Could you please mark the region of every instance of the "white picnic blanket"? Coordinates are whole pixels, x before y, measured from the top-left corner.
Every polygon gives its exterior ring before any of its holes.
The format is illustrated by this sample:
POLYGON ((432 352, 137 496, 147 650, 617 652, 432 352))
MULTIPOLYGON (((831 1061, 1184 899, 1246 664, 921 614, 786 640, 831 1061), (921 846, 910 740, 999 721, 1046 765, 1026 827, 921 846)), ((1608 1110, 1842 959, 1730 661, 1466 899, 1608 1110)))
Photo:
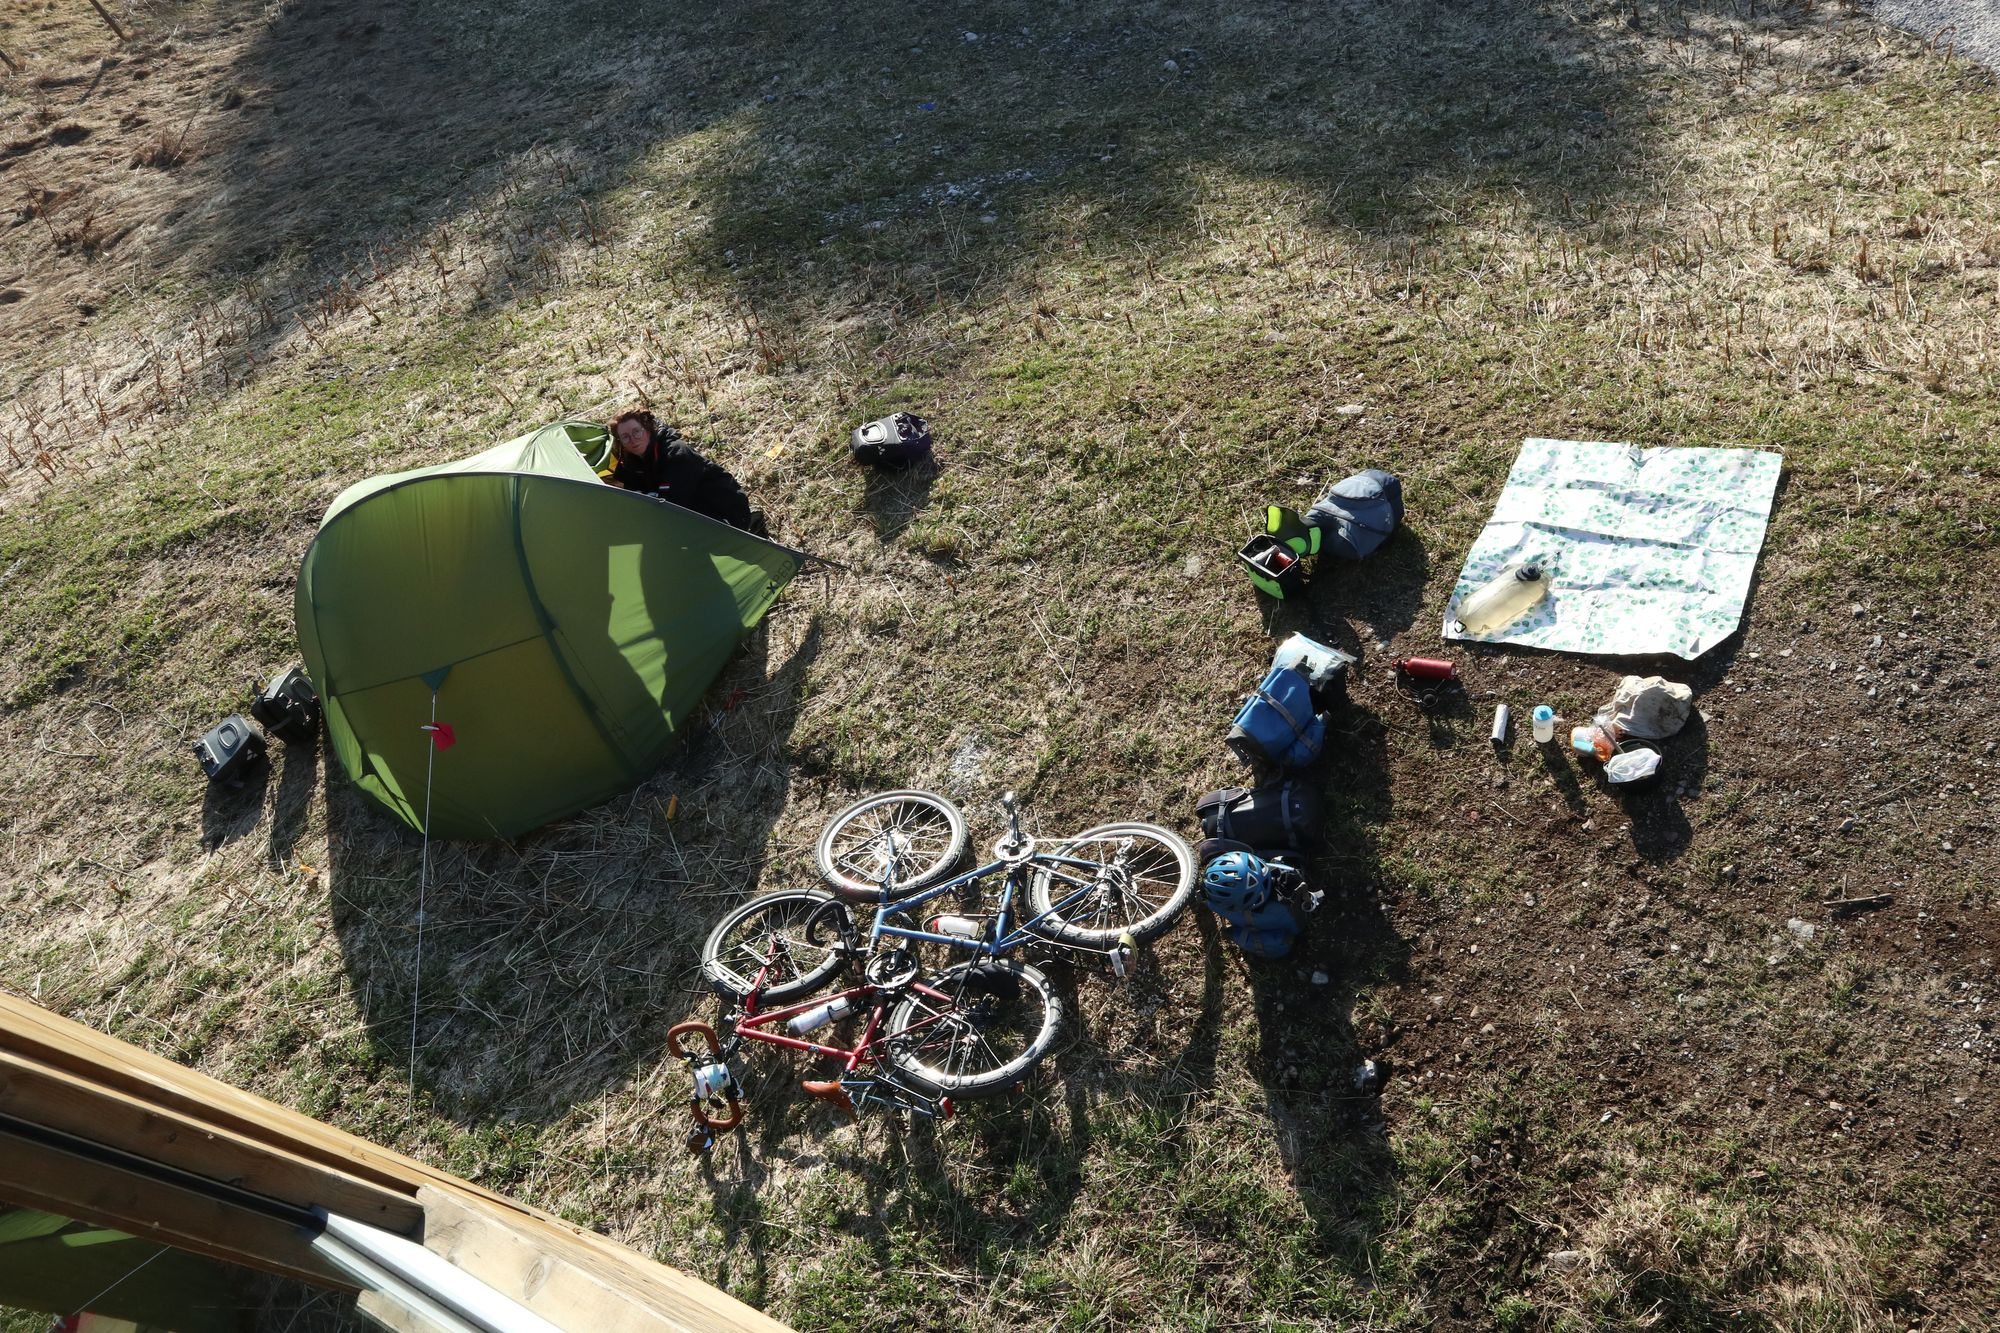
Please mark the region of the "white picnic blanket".
POLYGON ((1446 611, 1445 638, 1507 643, 1575 653, 1625 655, 1669 653, 1692 660, 1731 635, 1738 626, 1766 530, 1784 457, 1778 453, 1734 448, 1638 448, 1627 444, 1529 439, 1522 446, 1492 516, 1469 552, 1446 611), (1516 561, 1541 563, 1551 581, 1548 597, 1520 620, 1486 636, 1465 633, 1452 619, 1458 600, 1516 561))

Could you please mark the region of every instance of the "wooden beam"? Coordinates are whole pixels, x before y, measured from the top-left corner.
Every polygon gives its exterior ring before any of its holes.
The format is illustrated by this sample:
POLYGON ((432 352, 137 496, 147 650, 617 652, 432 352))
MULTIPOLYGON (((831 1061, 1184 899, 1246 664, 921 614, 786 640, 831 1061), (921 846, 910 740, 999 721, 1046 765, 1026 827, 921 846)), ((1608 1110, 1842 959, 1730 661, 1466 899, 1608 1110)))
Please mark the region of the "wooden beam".
POLYGON ((0 1199, 128 1233, 136 1237, 316 1285, 351 1290, 353 1286, 320 1258, 298 1229, 271 1218, 126 1172, 93 1160, 40 1144, 28 1144, 0 1131, 0 1199))
POLYGON ((269 1148, 229 1130, 211 1127, 181 1112, 163 1109, 28 1057, 0 1050, 0 1112, 129 1152, 302 1208, 321 1207, 399 1234, 416 1235, 423 1227, 422 1207, 410 1196, 269 1148))
POLYGON ((425 1246, 503 1295, 571 1333, 610 1329, 633 1333, 784 1333, 784 1327, 703 1283, 620 1248, 617 1262, 593 1250, 580 1253, 568 1237, 552 1234, 533 1219, 509 1216, 456 1193, 425 1186, 417 1194, 426 1214, 425 1246), (670 1305, 645 1300, 645 1289, 657 1290, 662 1282, 672 1283, 676 1298, 670 1305))
MULTIPOLYGON (((519 1301, 553 1282, 594 1313, 575 1322, 538 1309, 545 1318, 577 1333, 613 1328, 698 1333, 744 1330, 781 1333, 784 1326, 700 1281, 582 1228, 65 1019, 0 990, 0 1056, 0 1100, 14 1091, 5 1113, 300 1206, 314 1193, 358 1200, 405 1224, 384 1229, 408 1231, 396 1195, 424 1209, 426 1234, 440 1225, 480 1278, 519 1301), (81 1104, 92 1089, 115 1114, 83 1129, 81 1104)), ((110 1202, 71 1197, 44 1176, 15 1171, 8 1156, 0 1156, 0 1196, 145 1236, 200 1232, 199 1206, 233 1215, 233 1232, 181 1247, 277 1271, 274 1263, 304 1265, 295 1275, 326 1285, 325 1266, 292 1229, 264 1217, 95 1164, 92 1185, 110 1202), (146 1224, 139 1209, 127 1224, 107 1211, 114 1204, 134 1211, 138 1188, 150 1200, 174 1198, 177 1211, 146 1224), (285 1235, 263 1264, 256 1257, 272 1226, 285 1235)))
POLYGON ((456 1180, 452 1176, 44 1010, 0 990, 0 1049, 12 1050, 147 1102, 320 1164, 332 1166, 358 1178, 413 1196, 417 1182, 456 1180))

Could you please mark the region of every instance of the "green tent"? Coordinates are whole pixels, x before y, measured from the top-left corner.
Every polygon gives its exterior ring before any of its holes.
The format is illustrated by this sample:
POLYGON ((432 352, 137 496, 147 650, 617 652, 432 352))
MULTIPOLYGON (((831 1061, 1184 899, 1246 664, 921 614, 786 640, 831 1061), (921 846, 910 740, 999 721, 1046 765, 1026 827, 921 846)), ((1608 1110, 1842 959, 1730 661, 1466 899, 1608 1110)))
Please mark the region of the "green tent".
POLYGON ((743 637, 762 617, 806 557, 701 515, 602 483, 591 463, 607 446, 602 427, 566 421, 459 461, 361 481, 336 497, 302 562, 295 612, 308 671, 321 693, 332 749, 357 785, 414 828, 423 829, 428 774, 431 834, 449 838, 512 837, 625 790, 649 774, 673 745, 682 724, 743 637), (450 727, 450 745, 434 750, 429 722, 450 727))
POLYGON ((233 1333, 246 1327, 246 1271, 120 1232, 29 1209, 0 1207, 0 1326, 15 1327, 4 1318, 6 1307, 64 1315, 87 1311, 100 1317, 131 1322, 141 1330, 171 1330, 175 1333, 233 1333))

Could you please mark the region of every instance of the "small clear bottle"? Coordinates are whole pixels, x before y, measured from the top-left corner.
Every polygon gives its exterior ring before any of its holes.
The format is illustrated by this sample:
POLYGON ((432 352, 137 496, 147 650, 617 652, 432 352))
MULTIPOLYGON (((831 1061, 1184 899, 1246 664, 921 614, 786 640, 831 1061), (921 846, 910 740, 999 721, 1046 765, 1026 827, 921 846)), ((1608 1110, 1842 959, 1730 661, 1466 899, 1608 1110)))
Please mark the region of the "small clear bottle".
POLYGON ((1513 623, 1538 605, 1548 594, 1548 580, 1539 562, 1510 564, 1485 584, 1466 595, 1457 608, 1455 616, 1465 633, 1480 635, 1493 633, 1513 623))
POLYGON ((1538 705, 1533 710, 1531 717, 1533 740, 1539 744, 1548 744, 1553 741, 1556 716, 1552 707, 1548 705, 1538 705))

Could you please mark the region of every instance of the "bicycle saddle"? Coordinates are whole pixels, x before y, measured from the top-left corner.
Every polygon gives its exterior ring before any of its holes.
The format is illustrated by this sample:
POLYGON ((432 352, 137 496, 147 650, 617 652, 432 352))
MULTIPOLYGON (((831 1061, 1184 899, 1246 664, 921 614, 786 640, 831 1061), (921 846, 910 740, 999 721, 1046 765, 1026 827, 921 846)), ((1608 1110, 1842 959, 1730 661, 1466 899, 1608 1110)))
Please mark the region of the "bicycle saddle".
POLYGON ((800 1086, 808 1095, 828 1103, 851 1117, 858 1116, 850 1095, 838 1080, 804 1080, 800 1086))

